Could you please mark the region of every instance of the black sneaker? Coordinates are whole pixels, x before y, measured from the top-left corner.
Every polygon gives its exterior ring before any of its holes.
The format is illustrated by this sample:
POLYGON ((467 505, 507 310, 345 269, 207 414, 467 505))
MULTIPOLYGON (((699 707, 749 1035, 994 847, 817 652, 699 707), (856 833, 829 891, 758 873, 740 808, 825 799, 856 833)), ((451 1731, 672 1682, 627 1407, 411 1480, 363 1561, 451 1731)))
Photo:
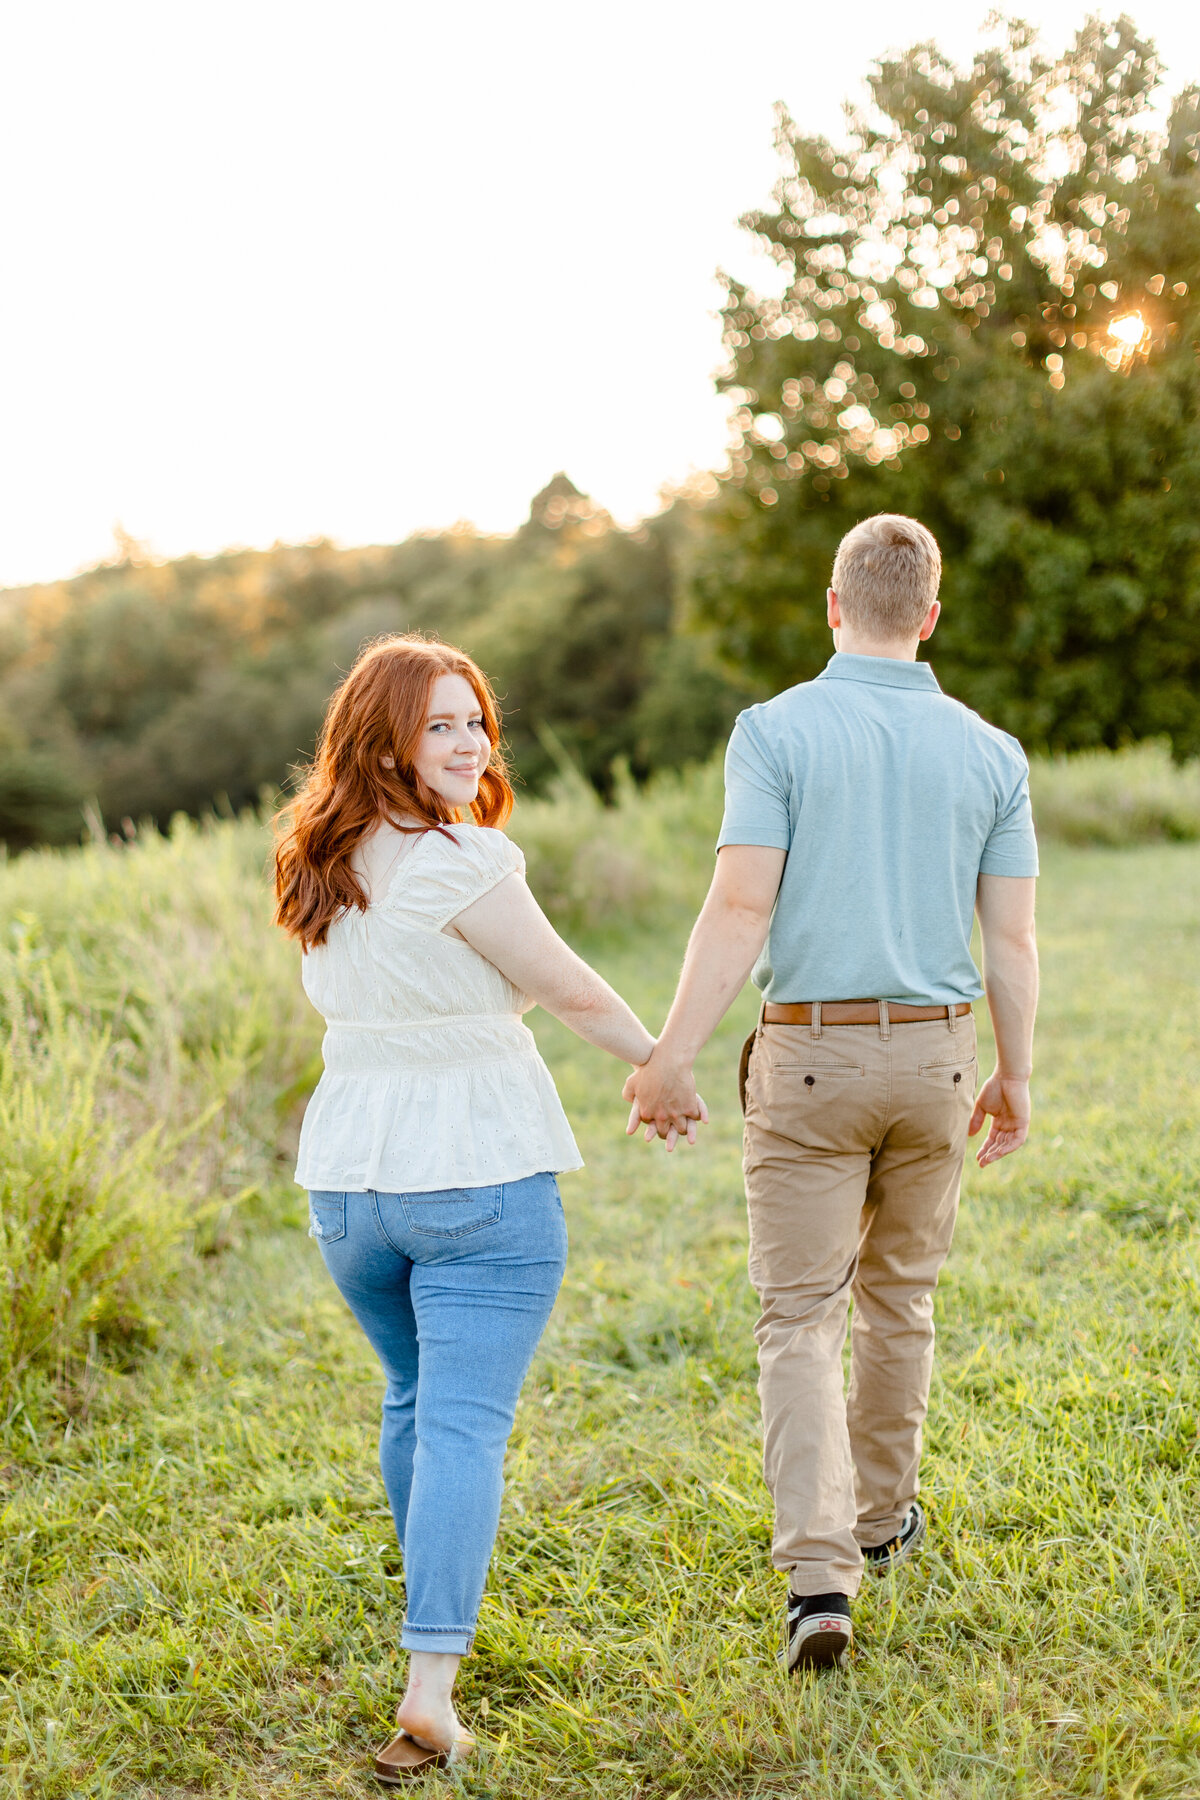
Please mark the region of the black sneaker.
POLYGON ((906 1514, 897 1534, 882 1544, 862 1549, 867 1569, 878 1576, 884 1575, 910 1556, 923 1540, 926 1530, 926 1517, 920 1504, 914 1501, 906 1514))
POLYGON ((852 1641, 852 1627, 848 1597, 840 1593, 829 1593, 812 1596, 798 1596, 789 1593, 785 1619, 785 1637, 783 1654, 789 1673, 798 1669, 840 1664, 852 1641))

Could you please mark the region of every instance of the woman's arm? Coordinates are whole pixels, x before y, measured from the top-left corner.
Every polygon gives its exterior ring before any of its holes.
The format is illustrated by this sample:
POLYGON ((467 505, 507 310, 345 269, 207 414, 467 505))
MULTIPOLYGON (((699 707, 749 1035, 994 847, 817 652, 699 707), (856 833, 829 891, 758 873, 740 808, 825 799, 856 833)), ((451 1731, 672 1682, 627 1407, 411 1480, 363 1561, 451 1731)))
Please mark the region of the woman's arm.
POLYGON ((450 929, 499 969, 506 978, 582 1038, 634 1066, 646 1063, 656 1042, 617 993, 559 937, 537 903, 523 878, 514 872, 456 916, 450 929))

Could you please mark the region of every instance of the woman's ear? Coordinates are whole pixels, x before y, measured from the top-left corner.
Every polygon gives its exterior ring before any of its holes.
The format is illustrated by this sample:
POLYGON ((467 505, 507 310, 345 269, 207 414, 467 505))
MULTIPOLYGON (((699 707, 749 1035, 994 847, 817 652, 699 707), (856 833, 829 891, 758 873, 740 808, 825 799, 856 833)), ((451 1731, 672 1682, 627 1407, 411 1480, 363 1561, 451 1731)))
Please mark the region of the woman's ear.
POLYGON ((393 771, 395 767, 395 760, 392 755, 384 753, 380 758, 380 763, 383 768, 389 771, 393 771))

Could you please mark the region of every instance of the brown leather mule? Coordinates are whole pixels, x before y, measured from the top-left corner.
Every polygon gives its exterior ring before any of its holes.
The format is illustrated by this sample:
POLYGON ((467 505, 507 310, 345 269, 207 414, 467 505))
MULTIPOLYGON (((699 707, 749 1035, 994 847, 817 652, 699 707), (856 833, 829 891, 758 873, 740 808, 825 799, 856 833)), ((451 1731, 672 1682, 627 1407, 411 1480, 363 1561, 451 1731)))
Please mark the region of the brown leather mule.
POLYGON ((425 1747, 402 1730, 374 1757, 374 1770, 377 1780, 388 1785, 401 1785, 404 1781, 420 1777, 432 1771, 444 1768, 463 1759, 457 1745, 448 1751, 425 1747))

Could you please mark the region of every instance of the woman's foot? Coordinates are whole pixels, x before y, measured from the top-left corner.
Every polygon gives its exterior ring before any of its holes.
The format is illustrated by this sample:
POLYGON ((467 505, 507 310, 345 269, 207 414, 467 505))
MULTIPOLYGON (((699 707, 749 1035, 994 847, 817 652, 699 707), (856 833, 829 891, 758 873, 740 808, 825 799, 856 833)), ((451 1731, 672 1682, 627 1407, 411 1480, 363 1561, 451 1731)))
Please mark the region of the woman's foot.
POLYGON ((473 1736, 463 1728, 452 1706, 441 1709, 417 1705, 407 1695, 397 1712, 397 1727, 421 1746, 429 1749, 453 1754, 456 1761, 461 1760, 473 1751, 475 1743, 473 1736))
POLYGON ((411 1655, 408 1686, 397 1713, 397 1726, 417 1743, 427 1748, 453 1755, 457 1761, 470 1754, 474 1747, 474 1738, 462 1727, 454 1708, 452 1694, 460 1656, 414 1651, 411 1655))

